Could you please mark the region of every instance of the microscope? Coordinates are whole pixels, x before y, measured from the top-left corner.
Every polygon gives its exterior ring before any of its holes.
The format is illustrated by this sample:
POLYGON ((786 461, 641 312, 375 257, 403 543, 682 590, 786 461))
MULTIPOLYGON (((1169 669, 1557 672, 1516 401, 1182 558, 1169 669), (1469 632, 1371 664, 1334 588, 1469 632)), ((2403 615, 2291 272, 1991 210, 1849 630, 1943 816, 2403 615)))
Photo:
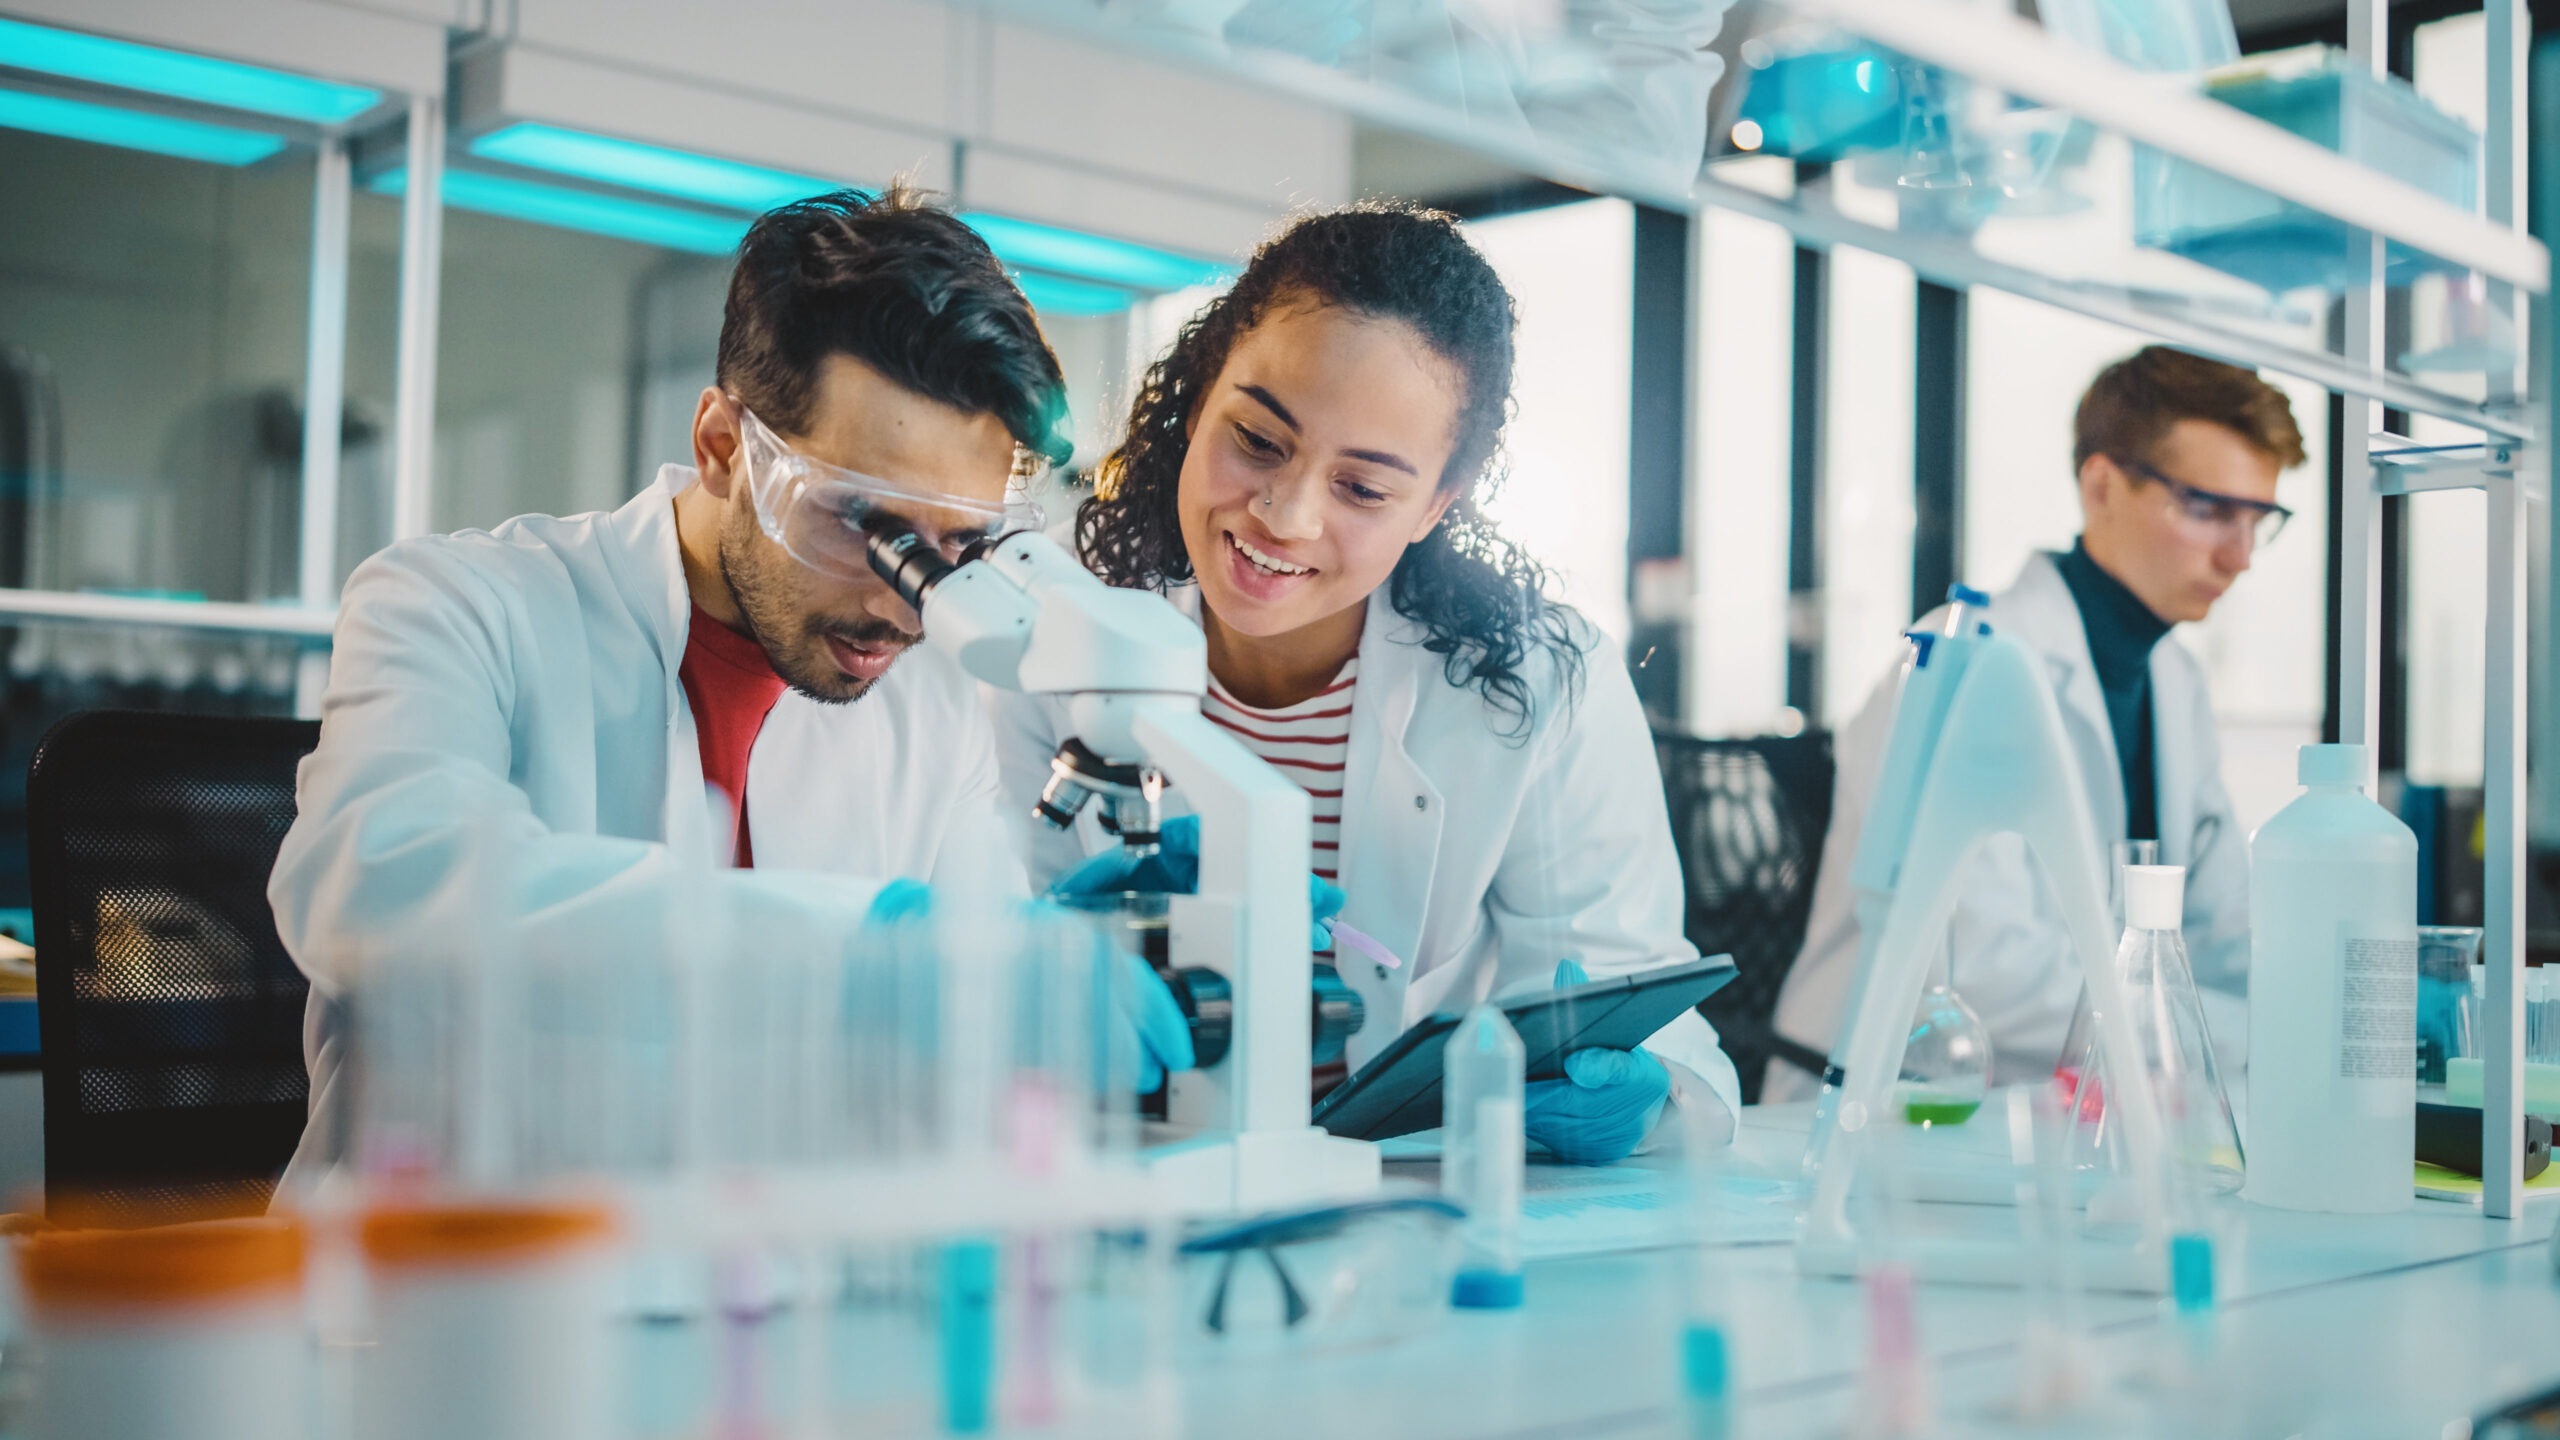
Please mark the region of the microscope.
POLYGON ((1169 897, 1168 926, 1177 995, 1192 1020, 1199 1067, 1169 1079, 1168 1120, 1186 1137, 1148 1150, 1147 1160, 1180 1209, 1205 1213, 1263 1209, 1374 1191, 1381 1175, 1375 1145, 1334 1136, 1310 1124, 1309 1080, 1316 1022, 1308 895, 1309 805, 1304 791, 1202 716, 1207 673, 1203 632, 1159 594, 1108 586, 1044 534, 1016 531, 947 558, 912 530, 883 526, 867 542, 870 565, 923 619, 928 643, 947 652, 974 678, 1009 691, 1062 697, 1072 725, 1037 809, 1042 820, 1064 827, 1098 798, 1106 826, 1143 856, 1155 846, 1166 786, 1184 791, 1201 821, 1198 892, 1169 897))

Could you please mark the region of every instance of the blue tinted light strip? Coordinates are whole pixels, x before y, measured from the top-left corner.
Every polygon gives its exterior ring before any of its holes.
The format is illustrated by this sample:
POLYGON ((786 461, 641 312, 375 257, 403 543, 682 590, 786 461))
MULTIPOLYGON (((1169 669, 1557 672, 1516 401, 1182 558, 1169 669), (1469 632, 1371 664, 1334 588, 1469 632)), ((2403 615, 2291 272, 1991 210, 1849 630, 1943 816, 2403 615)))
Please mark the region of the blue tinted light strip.
POLYGON ((1140 290, 1167 291, 1224 282, 1233 276, 1231 268, 1213 261, 1047 225, 980 213, 961 216, 1006 263, 1140 290))
POLYGON ((466 148, 474 156, 665 195, 758 212, 842 187, 826 180, 533 122, 518 122, 476 138, 466 148))
POLYGON ((269 134, 27 92, 0 90, 0 126, 205 162, 235 166, 251 164, 280 152, 286 144, 283 138, 269 134))
POLYGON ((339 124, 372 108, 382 96, 372 89, 76 32, 0 18, 0 65, 93 83, 115 86, 320 125, 339 124))
POLYGON ((1057 316, 1077 316, 1113 314, 1129 309, 1137 297, 1131 292, 1120 288, 1036 273, 1016 272, 1012 277, 1036 311, 1057 316))
MULTIPOLYGON (((699 254, 727 254, 735 250, 747 227, 746 219, 717 216, 486 173, 448 168, 442 179, 443 202, 449 207, 699 254)), ((398 195, 405 191, 405 168, 374 176, 367 188, 381 194, 398 195)))

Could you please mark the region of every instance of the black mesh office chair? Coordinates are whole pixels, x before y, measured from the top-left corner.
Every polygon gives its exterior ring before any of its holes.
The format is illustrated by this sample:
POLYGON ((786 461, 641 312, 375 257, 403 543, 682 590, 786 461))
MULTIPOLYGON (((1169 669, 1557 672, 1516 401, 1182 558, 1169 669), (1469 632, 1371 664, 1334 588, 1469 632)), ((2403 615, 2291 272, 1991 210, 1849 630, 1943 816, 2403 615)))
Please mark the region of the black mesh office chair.
POLYGON ((300 1036, 307 984, 279 943, 264 890, 280 843, 295 814, 295 765, 318 741, 316 721, 95 710, 66 717, 39 742, 28 778, 28 822, 37 954, 48 1212, 102 1224, 261 1211, 304 1126, 307 1086, 300 1036))
POLYGON ((1702 954, 1732 953, 1740 973, 1736 980, 1701 1005, 1739 1069, 1745 1103, 1757 1101, 1765 1063, 1774 1056, 1820 1072, 1823 1055, 1775 1033, 1771 1021, 1784 978, 1802 945, 1831 809, 1833 764, 1828 734, 1720 740, 1656 733, 1655 742, 1687 893, 1686 935, 1702 954))

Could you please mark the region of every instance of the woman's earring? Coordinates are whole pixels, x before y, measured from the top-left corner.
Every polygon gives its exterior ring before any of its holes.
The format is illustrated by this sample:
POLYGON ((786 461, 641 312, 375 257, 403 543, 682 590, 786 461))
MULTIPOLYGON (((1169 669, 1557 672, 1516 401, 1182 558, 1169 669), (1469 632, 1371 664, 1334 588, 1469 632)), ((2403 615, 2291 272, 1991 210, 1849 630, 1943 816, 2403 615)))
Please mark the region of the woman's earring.
POLYGON ((1274 503, 1274 497, 1267 493, 1262 499, 1262 505, 1267 509, 1271 507, 1274 503))

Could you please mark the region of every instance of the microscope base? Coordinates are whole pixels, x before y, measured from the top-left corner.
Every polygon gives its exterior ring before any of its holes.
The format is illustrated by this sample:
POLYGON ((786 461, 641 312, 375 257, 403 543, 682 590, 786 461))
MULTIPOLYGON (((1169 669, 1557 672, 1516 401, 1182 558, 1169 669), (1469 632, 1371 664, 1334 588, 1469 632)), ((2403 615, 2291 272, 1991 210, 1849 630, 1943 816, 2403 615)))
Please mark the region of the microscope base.
POLYGON ((1374 1143, 1337 1137, 1313 1125, 1302 1130, 1205 1134, 1147 1144, 1140 1158, 1162 1187, 1167 1204, 1179 1213, 1201 1215, 1249 1213, 1333 1200, 1351 1200, 1373 1194, 1380 1185, 1380 1157, 1374 1143))

